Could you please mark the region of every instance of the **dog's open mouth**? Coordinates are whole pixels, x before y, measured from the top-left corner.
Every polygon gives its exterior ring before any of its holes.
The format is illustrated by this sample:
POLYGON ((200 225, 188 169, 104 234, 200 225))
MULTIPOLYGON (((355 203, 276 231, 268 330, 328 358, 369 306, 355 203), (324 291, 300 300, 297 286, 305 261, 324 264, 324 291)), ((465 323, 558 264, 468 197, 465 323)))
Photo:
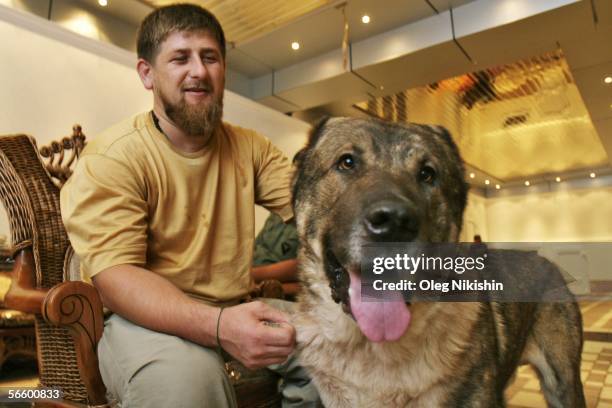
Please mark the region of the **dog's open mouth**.
POLYGON ((372 298, 362 299, 362 283, 359 269, 352 268, 345 269, 331 249, 325 252, 325 270, 330 283, 330 287, 332 291, 332 297, 335 302, 340 303, 345 312, 352 315, 363 334, 372 342, 396 341, 404 334, 410 325, 411 313, 409 308, 400 292, 388 292, 379 298, 372 298))

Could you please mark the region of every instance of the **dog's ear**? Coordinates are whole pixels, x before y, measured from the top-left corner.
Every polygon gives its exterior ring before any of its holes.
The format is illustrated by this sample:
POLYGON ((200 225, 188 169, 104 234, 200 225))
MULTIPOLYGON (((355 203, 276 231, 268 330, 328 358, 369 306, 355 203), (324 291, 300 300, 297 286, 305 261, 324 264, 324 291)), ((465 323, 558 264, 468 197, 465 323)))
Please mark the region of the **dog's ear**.
MULTIPOLYGON (((322 133, 323 128, 330 118, 330 117, 326 115, 319 120, 311 130, 309 134, 308 139, 305 146, 296 153, 293 158, 293 165, 296 170, 298 170, 294 173, 299 173, 304 159, 308 151, 315 146, 322 133)), ((295 175, 294 177, 294 184, 295 182, 295 175)))
POLYGON ((436 125, 434 126, 430 126, 431 129, 437 134, 442 137, 445 142, 451 147, 455 153, 455 154, 459 155, 459 152, 455 142, 454 141, 451 135, 449 130, 445 127, 440 125, 436 125))
POLYGON ((296 188, 300 175, 304 171, 302 169, 304 160, 309 150, 315 146, 322 133, 322 131, 330 117, 326 115, 319 120, 311 130, 309 134, 308 140, 305 146, 297 152, 293 158, 293 162, 294 170, 291 182, 292 200, 293 205, 295 206, 296 188))
POLYGON ((469 186, 467 182, 465 182, 465 169, 463 160, 461 156, 457 145, 454 141, 448 129, 442 126, 429 126, 444 142, 449 147, 451 160, 455 167, 454 172, 457 176, 457 178, 453 183, 453 190, 454 198, 459 205, 459 210, 456 216, 459 222, 459 226, 462 226, 463 213, 467 204, 469 186))
POLYGON ((294 167, 298 167, 302 161, 303 159, 304 154, 305 156, 306 147, 304 147, 298 151, 294 156, 292 160, 292 164, 294 167))
POLYGON ((305 148, 306 149, 310 148, 316 145, 317 142, 323 132, 322 131, 329 120, 330 116, 326 115, 319 119, 319 120, 315 125, 310 132, 307 144, 305 148))

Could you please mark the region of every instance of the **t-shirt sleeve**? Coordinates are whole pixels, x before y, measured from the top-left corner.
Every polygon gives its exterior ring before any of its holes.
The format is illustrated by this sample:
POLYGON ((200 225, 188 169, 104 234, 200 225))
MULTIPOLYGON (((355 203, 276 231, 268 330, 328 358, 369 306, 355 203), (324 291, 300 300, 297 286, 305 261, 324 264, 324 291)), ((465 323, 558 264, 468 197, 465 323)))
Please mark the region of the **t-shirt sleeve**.
POLYGON ((254 132, 253 135, 253 154, 255 170, 255 202, 269 210, 279 215, 285 222, 293 218, 293 213, 291 205, 290 183, 292 174, 292 169, 289 161, 283 153, 266 138, 254 132))
POLYGON ((60 199, 62 218, 72 245, 81 260, 81 271, 83 276, 90 279, 101 271, 110 267, 122 264, 144 265, 146 261, 147 239, 147 206, 145 198, 143 182, 122 162, 99 154, 90 154, 80 158, 73 174, 61 190, 60 199))

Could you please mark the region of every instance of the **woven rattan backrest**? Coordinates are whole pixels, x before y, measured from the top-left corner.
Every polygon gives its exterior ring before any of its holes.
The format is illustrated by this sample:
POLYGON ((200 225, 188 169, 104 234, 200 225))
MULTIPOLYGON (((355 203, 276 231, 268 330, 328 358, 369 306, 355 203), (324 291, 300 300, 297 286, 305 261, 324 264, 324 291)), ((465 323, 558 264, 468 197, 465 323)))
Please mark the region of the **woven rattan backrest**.
POLYGON ((69 245, 69 241, 61 220, 59 201, 59 189, 51 180, 38 155, 35 140, 25 135, 0 137, 0 172, 3 179, 0 188, 0 192, 10 219, 12 242, 17 249, 32 243, 36 266, 36 285, 41 288, 48 288, 63 281, 64 256, 69 245))
MULTIPOLYGON (((70 244, 61 220, 59 201, 59 189, 52 181, 39 156, 34 139, 25 135, 0 136, 0 195, 8 214, 11 229, 12 243, 16 251, 31 245, 36 267, 36 284, 38 288, 49 288, 64 280, 64 257, 70 244)), ((86 391, 79 375, 73 340, 65 329, 49 325, 37 314, 36 325, 39 355, 40 380, 43 385, 59 387, 63 390, 66 398, 78 401, 86 401, 86 391)))

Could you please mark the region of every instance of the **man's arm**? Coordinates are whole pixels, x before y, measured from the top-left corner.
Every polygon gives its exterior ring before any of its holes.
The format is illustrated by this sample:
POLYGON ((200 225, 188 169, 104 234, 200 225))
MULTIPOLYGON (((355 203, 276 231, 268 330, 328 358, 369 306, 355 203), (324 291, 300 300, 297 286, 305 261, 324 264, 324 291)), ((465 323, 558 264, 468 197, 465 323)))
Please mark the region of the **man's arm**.
POLYGON ((251 275, 256 282, 260 282, 267 279, 274 279, 283 282, 294 282, 298 281, 297 268, 297 259, 289 259, 270 264, 255 266, 252 267, 251 271, 251 275))
MULTIPOLYGON (((156 331, 178 336, 203 346, 212 347, 216 346, 217 321, 221 309, 193 300, 168 281, 148 270, 132 265, 118 265, 106 269, 94 276, 93 281, 101 296, 104 305, 114 312, 138 325, 156 331)), ((219 335, 221 345, 227 352, 240 361, 248 368, 256 368, 283 362, 293 350, 295 342, 295 330, 288 322, 285 314, 260 302, 251 302, 227 308, 221 315, 219 335), (265 322, 276 322, 281 324, 277 327, 271 327, 265 322)))
POLYGON ((254 170, 255 168, 255 202, 280 216, 284 222, 288 222, 293 216, 291 205, 290 181, 292 172, 290 163, 283 153, 266 138, 253 131, 254 170))

